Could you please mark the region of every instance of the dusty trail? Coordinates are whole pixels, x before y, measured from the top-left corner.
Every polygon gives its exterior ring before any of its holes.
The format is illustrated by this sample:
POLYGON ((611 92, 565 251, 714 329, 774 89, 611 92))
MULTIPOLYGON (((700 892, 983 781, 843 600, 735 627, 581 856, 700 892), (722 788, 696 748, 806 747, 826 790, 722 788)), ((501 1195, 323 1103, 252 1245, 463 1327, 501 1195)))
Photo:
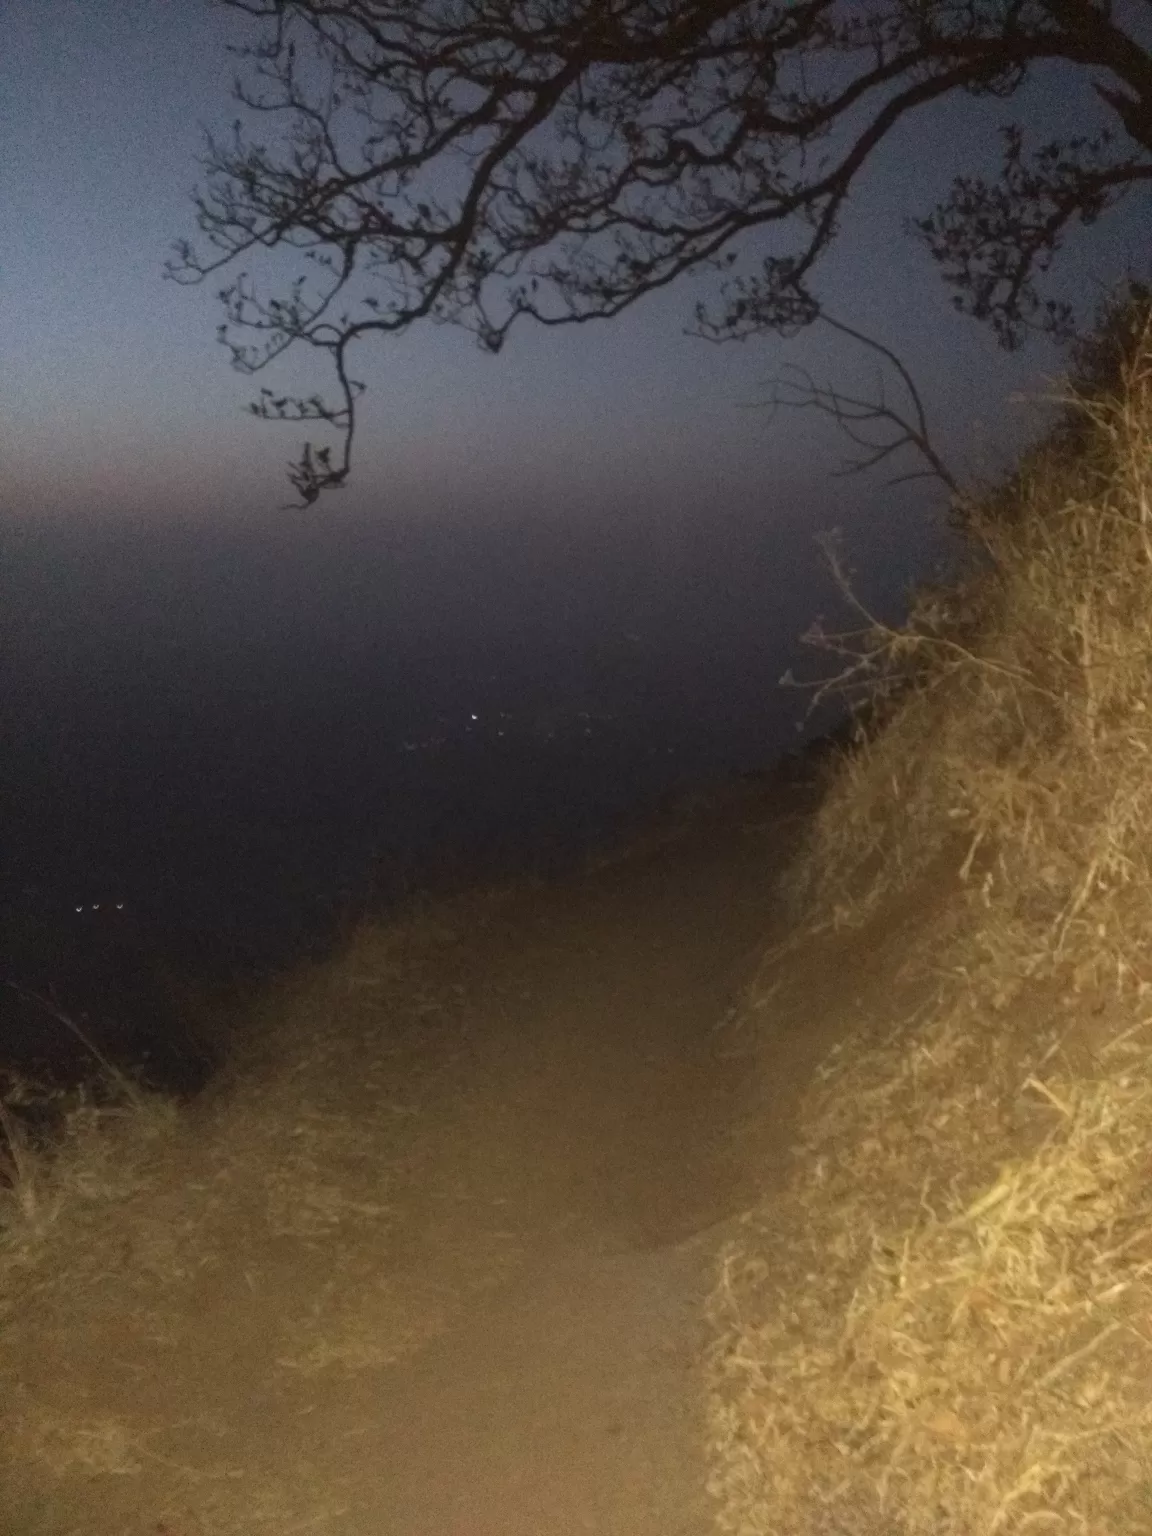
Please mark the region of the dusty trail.
MULTIPOLYGON (((521 892, 479 931, 456 936, 437 981, 459 1001, 450 1026, 424 1044, 428 1087, 387 1121, 390 1213, 386 1231, 364 1224, 270 1234, 250 1177, 236 1177, 238 1135, 300 1138, 310 1125, 383 1123, 380 1089, 354 1047, 295 1072, 289 1111, 276 1084, 261 1084, 246 1118, 231 1099, 207 1108, 195 1142, 124 1218, 138 1249, 183 1221, 211 1259, 115 1284, 44 1293, 38 1327, 21 1319, 8 1346, 26 1390, 17 1435, 15 1536, 136 1536, 284 1536, 297 1529, 329 1536, 703 1536, 709 1531, 697 1359, 705 1337, 702 1310, 724 1224, 754 1199, 786 1144, 790 1108, 810 1068, 816 1042, 780 1053, 776 1082, 727 1049, 730 1034, 717 1026, 754 968, 772 924, 772 884, 790 835, 777 804, 751 788, 665 841, 560 887, 521 892), (44 1457, 26 1427, 64 1411, 77 1390, 92 1419, 103 1413, 148 1446, 111 1476, 80 1476, 64 1456, 46 1499, 44 1457), (49 1338, 70 1373, 67 1394, 36 1381, 49 1338), (154 1319, 151 1334, 124 1328, 125 1304, 154 1319), (272 1129, 251 1129, 261 1111, 272 1129)), ((348 1159, 349 1180, 366 1177, 361 1153, 348 1159)), ((327 1151, 319 1168, 331 1181, 340 1161, 327 1151)))
POLYGON ((770 926, 771 888, 781 828, 764 826, 745 808, 672 844, 550 894, 526 933, 521 926, 485 958, 520 995, 502 1019, 489 1018, 468 1064, 469 1089, 441 1149, 460 1179, 462 1202, 424 1232, 427 1244, 482 1240, 493 1210, 514 1231, 519 1260, 512 1278, 479 1296, 462 1324, 393 1368, 374 1455, 377 1496, 396 1536, 556 1536, 593 1531, 608 1536, 702 1536, 711 1528, 704 1486, 697 1362, 720 1224, 747 1204, 766 1170, 741 1156, 735 1130, 762 1098, 747 1060, 721 1054, 725 1038, 715 1027, 751 972, 770 926))

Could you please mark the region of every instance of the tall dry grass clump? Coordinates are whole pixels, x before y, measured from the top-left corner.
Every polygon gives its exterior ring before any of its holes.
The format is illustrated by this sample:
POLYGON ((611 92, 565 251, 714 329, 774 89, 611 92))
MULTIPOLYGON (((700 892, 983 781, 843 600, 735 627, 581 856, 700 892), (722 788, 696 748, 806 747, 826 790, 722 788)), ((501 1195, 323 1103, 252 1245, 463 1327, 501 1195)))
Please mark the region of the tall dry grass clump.
POLYGON ((980 911, 984 938, 997 965, 1028 972, 1072 954, 1087 940, 1093 953, 1152 980, 1134 905, 1152 901, 1152 468, 1152 331, 1150 325, 1124 369, 1122 389, 1075 398, 1061 424, 1001 491, 960 510, 973 556, 971 573, 951 589, 923 592, 903 629, 876 624, 863 631, 845 682, 870 687, 880 699, 884 725, 842 758, 797 874, 797 893, 811 916, 840 923, 860 921, 892 888, 909 885, 948 850, 980 911))
MULTIPOLYGON (((858 747, 842 757, 792 885, 810 935, 860 930, 879 948, 900 890, 904 912, 944 893, 950 921, 906 956, 921 981, 915 1015, 894 1018, 895 969, 887 973, 857 1038, 825 1061, 804 1105, 791 1189, 746 1219, 746 1235, 726 1251, 710 1309, 716 1334, 708 1362, 711 1480, 720 1531, 752 1536, 1147 1536, 1152 1526, 1152 764, 1152 328, 1146 307, 1117 370, 1089 380, 1051 434, 1002 490, 960 510, 977 558, 952 591, 923 594, 902 630, 875 624, 829 643, 848 653, 844 684, 875 686, 878 705, 858 747)), ((858 985, 846 970, 844 1009, 858 985)), ((803 940, 787 963, 804 965, 803 940)))

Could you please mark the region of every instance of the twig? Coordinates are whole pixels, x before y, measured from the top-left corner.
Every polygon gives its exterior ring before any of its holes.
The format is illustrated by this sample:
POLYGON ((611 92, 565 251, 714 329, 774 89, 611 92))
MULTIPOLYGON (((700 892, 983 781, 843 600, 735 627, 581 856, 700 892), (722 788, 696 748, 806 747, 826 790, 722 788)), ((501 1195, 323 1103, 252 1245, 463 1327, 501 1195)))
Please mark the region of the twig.
POLYGON ((139 1104, 143 1100, 139 1090, 123 1072, 110 1061, 74 1019, 60 1009, 53 1000, 8 979, 4 984, 22 998, 39 1007, 69 1030, 91 1054, 109 1076, 133 1103, 139 1104))

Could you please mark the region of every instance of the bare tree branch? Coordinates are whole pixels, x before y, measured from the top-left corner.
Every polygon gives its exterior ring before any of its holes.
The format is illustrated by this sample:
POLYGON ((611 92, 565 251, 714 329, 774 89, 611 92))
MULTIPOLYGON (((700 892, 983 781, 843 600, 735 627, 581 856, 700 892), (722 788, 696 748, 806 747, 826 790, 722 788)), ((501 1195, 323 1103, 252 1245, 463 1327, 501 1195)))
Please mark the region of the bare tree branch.
POLYGON ((811 283, 860 173, 899 125, 938 101, 967 94, 1010 99, 1035 68, 1056 62, 1089 73, 1101 117, 1099 129, 1027 150, 1020 126, 1008 124, 1000 179, 960 178, 943 206, 910 225, 938 259, 961 307, 991 322, 1005 345, 1016 345, 1031 326, 1064 327, 1065 308, 1035 289, 1071 224, 1095 220, 1120 197, 1152 180, 1152 58, 1115 7, 1086 0, 217 0, 258 30, 259 40, 237 49, 247 70, 235 93, 254 131, 208 142, 196 208, 201 244, 178 243, 169 275, 193 283, 229 270, 222 337, 237 369, 255 375, 301 343, 328 355, 337 379, 336 398, 260 395, 255 414, 332 428, 341 450, 306 448, 291 475, 303 506, 348 480, 360 387, 348 375, 349 348, 372 335, 397 335, 423 319, 463 325, 494 353, 522 316, 555 326, 611 317, 692 270, 717 274, 716 300, 699 308, 696 328, 718 338, 793 331, 821 313, 811 283), (278 295, 251 274, 272 253, 295 253, 300 268, 278 295))
POLYGON ((952 495, 959 495, 960 485, 932 441, 923 400, 909 370, 890 347, 822 311, 817 320, 871 349, 895 372, 907 400, 903 406, 892 404, 888 399, 883 372, 878 373, 875 393, 871 397, 854 395, 828 384, 817 384, 808 370, 792 364, 770 381, 771 395, 765 404, 773 415, 780 409, 811 409, 829 416, 845 436, 862 453, 846 459, 834 475, 849 475, 865 472, 911 448, 927 466, 921 470, 896 475, 885 483, 893 485, 921 478, 937 478, 952 495))

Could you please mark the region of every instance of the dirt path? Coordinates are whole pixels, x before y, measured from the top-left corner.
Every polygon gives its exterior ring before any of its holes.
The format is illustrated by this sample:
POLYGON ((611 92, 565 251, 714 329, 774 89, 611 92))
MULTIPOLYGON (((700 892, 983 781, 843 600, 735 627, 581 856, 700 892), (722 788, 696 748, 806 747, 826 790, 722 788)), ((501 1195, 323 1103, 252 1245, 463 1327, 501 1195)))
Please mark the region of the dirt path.
MULTIPOLYGON (((768 1093, 716 1027, 754 967, 770 925, 772 883, 786 837, 752 791, 675 839, 560 887, 520 894, 478 933, 458 935, 440 981, 460 1002, 427 1061, 425 1086, 383 1118, 373 1065, 348 1046, 330 1074, 314 1059, 293 1071, 291 1111, 275 1084, 210 1110, 219 1120, 136 1200, 125 1241, 141 1253, 184 1224, 203 1256, 197 1265, 176 1257, 116 1276, 32 1292, 40 1317, 18 1312, 7 1353, 22 1389, 11 1475, 20 1515, 12 1536, 148 1532, 155 1536, 287 1536, 290 1530, 337 1536, 704 1536, 709 1529, 696 1361, 705 1336, 702 1308, 723 1228, 771 1174, 773 1135, 757 1137, 754 1158, 737 1131, 776 1100, 783 1146, 789 1107, 811 1063, 794 1056, 768 1093), (302 1220, 321 1200, 375 1213, 352 1185, 366 1177, 363 1144, 351 1144, 342 1193, 333 1194, 343 1138, 368 1121, 382 1125, 378 1155, 390 1178, 386 1226, 302 1220), (236 1168, 258 1168, 257 1143, 287 1171, 297 1209, 269 1236, 268 1202, 236 1168), (73 1445, 96 1425, 123 1437, 120 1465, 56 1453, 51 1497, 44 1497, 49 1430, 73 1445), (291 1163, 313 1128, 326 1150, 291 1163), (151 1333, 125 1326, 124 1310, 152 1317, 151 1333), (68 1375, 59 1391, 47 1384, 54 1360, 68 1375)), ((90 1268, 111 1243, 98 1234, 83 1249, 90 1268)))
MULTIPOLYGON (((710 1528, 704 1488, 696 1363, 703 1338, 702 1302, 712 1279, 717 1225, 745 1204, 751 1170, 741 1166, 731 1133, 747 1102, 747 1062, 722 1058, 715 1026, 747 976, 768 926, 769 860, 762 836, 740 826, 718 841, 680 845, 587 880, 541 912, 535 942, 502 959, 502 973, 518 972, 528 996, 481 1042, 470 1094, 454 1132, 471 1209, 464 1220, 482 1227, 484 1210, 502 1210, 515 1227, 522 1260, 510 1282, 483 1296, 464 1325, 396 1368, 380 1492, 396 1532, 411 1536, 514 1536, 595 1532, 608 1536, 703 1536, 710 1528), (428 1467, 429 1427, 436 1446, 434 1473, 428 1467)), ((459 1219, 446 1234, 459 1242, 459 1219)))

